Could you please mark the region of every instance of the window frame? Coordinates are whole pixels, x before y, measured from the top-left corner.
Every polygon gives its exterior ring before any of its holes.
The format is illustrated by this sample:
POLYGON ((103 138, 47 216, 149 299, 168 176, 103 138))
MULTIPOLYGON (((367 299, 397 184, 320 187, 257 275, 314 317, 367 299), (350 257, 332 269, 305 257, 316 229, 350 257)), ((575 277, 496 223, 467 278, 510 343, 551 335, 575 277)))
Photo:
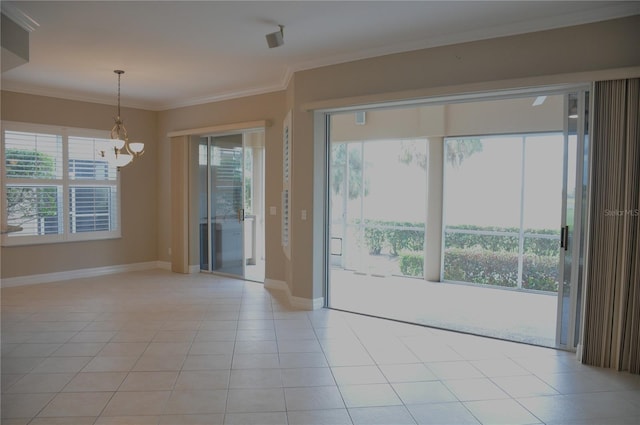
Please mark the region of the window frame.
POLYGON ((121 203, 121 189, 120 174, 117 170, 115 180, 73 179, 69 177, 69 139, 74 137, 100 139, 110 139, 109 131, 27 123, 21 122, 2 121, 1 130, 0 154, 1 162, 0 166, 1 192, 1 203, 2 227, 7 227, 7 186, 13 184, 22 184, 38 186, 62 186, 62 204, 59 208, 58 221, 63 223, 61 233, 55 234, 12 236, 6 233, 2 234, 1 243, 2 247, 85 241, 115 239, 122 238, 121 203), (42 133, 60 136, 62 140, 62 178, 43 179, 7 178, 5 162, 5 131, 12 131, 30 133, 42 133), (72 233, 71 219, 70 190, 79 187, 107 187, 116 189, 115 201, 112 207, 115 211, 109 215, 109 219, 114 225, 113 230, 103 231, 89 231, 72 233))

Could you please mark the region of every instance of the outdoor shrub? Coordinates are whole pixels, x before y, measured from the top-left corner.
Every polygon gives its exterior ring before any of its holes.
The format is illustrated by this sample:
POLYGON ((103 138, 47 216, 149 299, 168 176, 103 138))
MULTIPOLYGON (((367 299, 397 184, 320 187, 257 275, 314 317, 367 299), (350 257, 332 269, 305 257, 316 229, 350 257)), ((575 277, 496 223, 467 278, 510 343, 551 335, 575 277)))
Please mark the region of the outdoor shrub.
POLYGON ((523 261, 523 278, 522 287, 527 289, 556 292, 558 291, 558 256, 541 256, 530 254, 525 254, 523 261))
POLYGON ((445 251, 445 257, 444 268, 445 272, 444 279, 448 280, 511 287, 517 287, 517 280, 518 260, 517 253, 502 251, 496 252, 478 248, 470 249, 450 248, 445 251))
POLYGON ((385 231, 386 239, 390 249, 390 255, 397 256, 401 250, 406 249, 417 251, 420 251, 424 249, 424 223, 396 222, 384 222, 388 227, 385 231), (417 227, 423 230, 407 229, 402 229, 405 228, 417 227))
POLYGON ((379 228, 369 227, 365 227, 365 242, 370 254, 379 255, 384 245, 385 239, 385 231, 379 228))
MULTIPOLYGON (((401 250, 406 249, 417 251, 423 250, 424 244, 424 223, 397 222, 391 221, 365 220, 364 225, 364 233, 365 243, 371 255, 379 255, 386 244, 389 248, 391 255, 396 256, 401 250), (423 230, 410 229, 412 228, 418 228, 423 230)), ((360 220, 355 220, 356 225, 360 225, 360 220)))
POLYGON ((407 276, 422 277, 424 274, 423 270, 424 258, 423 254, 420 252, 402 251, 400 254, 400 270, 403 275, 407 276))
MULTIPOLYGON (((445 250, 445 280, 466 282, 511 287, 517 287, 517 278, 518 258, 517 253, 505 252, 495 252, 479 249, 466 249, 453 248, 445 250)), ((526 289, 555 292, 558 288, 558 258, 553 256, 540 256, 532 254, 526 254, 523 259, 523 277, 522 288, 526 289)))
MULTIPOLYGON (((476 247, 492 251, 502 251, 517 252, 519 241, 518 237, 519 229, 514 227, 507 228, 491 226, 459 225, 455 226, 447 226, 447 229, 478 231, 491 231, 516 234, 512 236, 502 235, 483 235, 468 233, 459 233, 447 232, 445 235, 445 244, 446 248, 472 248, 476 247)), ((550 256, 557 255, 559 248, 559 231, 556 229, 525 229, 524 248, 525 254, 533 254, 543 256, 550 256), (552 235, 557 237, 557 239, 546 239, 527 236, 525 235, 552 235)))

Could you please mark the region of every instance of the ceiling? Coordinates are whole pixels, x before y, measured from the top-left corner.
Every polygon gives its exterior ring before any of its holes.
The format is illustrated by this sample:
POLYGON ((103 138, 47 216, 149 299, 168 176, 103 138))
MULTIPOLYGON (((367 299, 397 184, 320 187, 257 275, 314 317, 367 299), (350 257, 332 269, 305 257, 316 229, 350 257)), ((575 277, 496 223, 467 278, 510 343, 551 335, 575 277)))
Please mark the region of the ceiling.
POLYGON ((117 82, 113 69, 126 70, 122 78, 122 105, 159 110, 284 89, 292 73, 300 70, 386 54, 455 43, 529 32, 640 14, 640 1, 386 1, 65 1, 3 1, 1 6, 19 10, 39 24, 30 35, 30 62, 2 74, 2 88, 6 90, 114 104, 117 82), (278 24, 284 25, 284 46, 272 49, 267 48, 265 35, 278 30, 278 24))

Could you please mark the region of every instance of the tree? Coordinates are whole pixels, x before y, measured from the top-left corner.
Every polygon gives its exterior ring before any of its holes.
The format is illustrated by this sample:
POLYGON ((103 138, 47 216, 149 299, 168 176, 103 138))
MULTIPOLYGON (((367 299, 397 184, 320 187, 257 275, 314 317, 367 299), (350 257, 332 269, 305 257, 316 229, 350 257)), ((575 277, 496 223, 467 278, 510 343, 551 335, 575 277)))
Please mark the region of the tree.
POLYGON ((479 139, 454 139, 446 141, 446 160, 454 167, 460 166, 463 161, 467 158, 478 152, 482 152, 483 148, 482 141, 479 139))
MULTIPOLYGON (((349 177, 347 194, 350 200, 356 199, 360 197, 363 189, 362 185, 364 184, 364 196, 367 196, 369 192, 369 179, 363 180, 363 167, 361 155, 348 154, 348 171, 349 177)), ((348 145, 344 143, 332 145, 331 181, 332 188, 335 194, 341 194, 343 190, 345 178, 345 166, 347 161, 348 145)))
MULTIPOLYGON (((13 224, 19 226, 39 218, 57 216, 57 188, 49 186, 8 186, 6 191, 7 199, 7 217, 13 224)), ((6 174, 8 178, 22 178, 45 179, 55 178, 55 161, 53 157, 44 153, 33 150, 15 149, 10 148, 5 151, 6 174)))
MULTIPOLYGON (((446 141, 446 159, 449 164, 455 167, 460 166, 463 161, 467 158, 478 152, 482 152, 483 148, 482 141, 476 138, 471 138, 467 139, 450 139, 446 141)), ((427 170, 427 157, 426 153, 417 150, 415 143, 409 143, 402 141, 402 151, 399 157, 400 161, 408 165, 414 162, 423 169, 427 170)))

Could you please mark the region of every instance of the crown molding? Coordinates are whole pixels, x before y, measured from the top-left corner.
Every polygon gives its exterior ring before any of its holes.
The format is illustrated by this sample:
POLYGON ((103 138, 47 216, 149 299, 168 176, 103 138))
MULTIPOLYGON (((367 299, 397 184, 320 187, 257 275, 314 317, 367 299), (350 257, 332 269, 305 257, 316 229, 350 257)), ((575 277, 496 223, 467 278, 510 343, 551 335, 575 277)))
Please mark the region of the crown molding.
POLYGON ((16 6, 15 3, 3 1, 0 6, 1 6, 1 11, 6 17, 10 19, 26 31, 30 32, 34 31, 41 26, 32 18, 26 13, 16 6))

